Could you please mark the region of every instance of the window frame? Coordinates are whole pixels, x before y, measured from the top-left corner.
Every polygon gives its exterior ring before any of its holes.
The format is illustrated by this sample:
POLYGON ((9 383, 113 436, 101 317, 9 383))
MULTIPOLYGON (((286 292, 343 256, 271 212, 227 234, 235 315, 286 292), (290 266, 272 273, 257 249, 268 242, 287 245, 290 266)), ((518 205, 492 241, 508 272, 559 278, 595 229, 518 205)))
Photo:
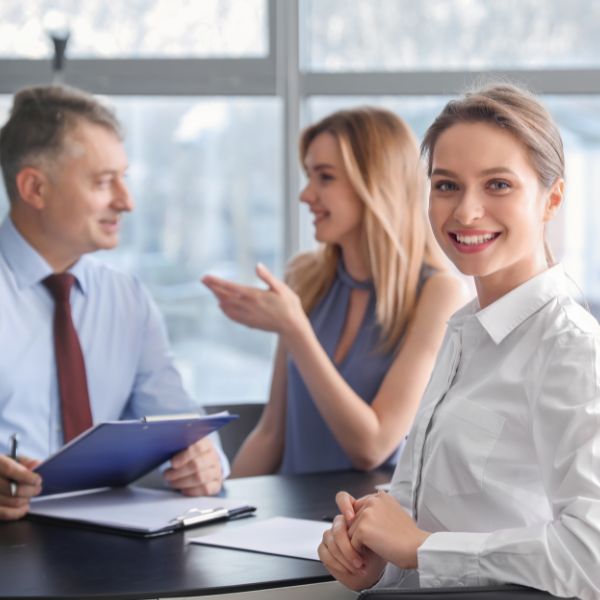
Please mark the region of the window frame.
MULTIPOLYGON (((284 217, 282 246, 284 262, 300 250, 307 238, 308 225, 302 222, 297 196, 301 181, 297 150, 297 141, 302 127, 306 122, 308 100, 312 96, 388 96, 453 95, 485 79, 506 79, 522 83, 540 95, 600 95, 600 69, 555 69, 483 70, 360 72, 323 72, 307 70, 302 59, 305 54, 306 4, 299 0, 267 0, 267 20, 268 52, 264 58, 189 58, 67 59, 64 74, 64 82, 97 94, 141 96, 151 95, 172 96, 277 96, 282 104, 282 213, 284 217)), ((51 81, 52 75, 50 59, 0 59, 0 94, 12 94, 21 87, 51 81)))

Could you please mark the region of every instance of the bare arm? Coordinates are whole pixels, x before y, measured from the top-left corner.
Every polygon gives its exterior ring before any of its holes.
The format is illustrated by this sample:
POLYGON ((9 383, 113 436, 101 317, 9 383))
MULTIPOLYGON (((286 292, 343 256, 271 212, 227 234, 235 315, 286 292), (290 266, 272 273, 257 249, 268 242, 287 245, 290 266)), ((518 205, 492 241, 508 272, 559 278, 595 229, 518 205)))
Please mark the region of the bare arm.
POLYGON ((285 431, 286 389, 286 354, 281 344, 278 344, 275 357, 269 400, 264 409, 258 424, 246 439, 237 454, 232 465, 231 477, 241 477, 274 473, 277 470, 281 462, 283 452, 285 431))
POLYGON ((449 274, 441 273, 430 278, 422 290, 414 317, 407 332, 400 351, 384 379, 371 405, 367 404, 356 394, 339 373, 318 341, 310 325, 302 324, 282 335, 282 340, 293 358, 322 416, 356 468, 371 469, 382 463, 392 452, 409 430, 434 364, 445 330, 447 318, 465 301, 462 284, 449 274))
POLYGON ((212 277, 206 277, 202 280, 218 297, 222 310, 232 319, 248 326, 279 333, 281 343, 293 358, 318 409, 334 435, 356 468, 366 470, 376 467, 385 460, 408 432, 430 375, 445 329, 447 319, 465 300, 463 285, 450 274, 440 273, 430 278, 421 292, 414 317, 405 336, 402 347, 382 383, 371 406, 358 396, 339 373, 318 340, 296 294, 286 285, 260 266, 256 272, 270 286, 265 290, 243 286, 212 277))

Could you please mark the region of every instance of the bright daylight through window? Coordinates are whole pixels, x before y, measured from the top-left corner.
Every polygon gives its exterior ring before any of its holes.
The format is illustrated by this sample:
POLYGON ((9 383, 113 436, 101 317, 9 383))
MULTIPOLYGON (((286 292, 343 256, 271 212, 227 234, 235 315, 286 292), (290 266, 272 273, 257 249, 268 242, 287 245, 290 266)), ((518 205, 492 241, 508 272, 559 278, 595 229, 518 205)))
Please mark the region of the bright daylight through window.
MULTIPOLYGON (((386 105, 407 120, 419 137, 450 95, 492 75, 523 82, 539 92, 559 123, 566 146, 568 194, 560 219, 550 232, 553 246, 595 313, 600 318, 600 209, 596 200, 600 146, 600 2, 552 0, 278 0, 114 0, 108 3, 97 0, 3 0, 0 6, 0 121, 4 121, 14 92, 24 85, 51 81, 51 47, 46 30, 52 10, 66 16, 70 30, 65 81, 105 96, 124 124, 130 165, 129 183, 137 204, 135 213, 127 217, 120 249, 99 256, 139 276, 153 294, 165 317, 177 363, 193 396, 208 404, 266 400, 275 337, 236 325, 221 315, 214 299, 197 280, 207 271, 243 282, 255 282, 254 267, 259 260, 280 275, 290 255, 314 243, 305 207, 298 207, 297 196, 302 180, 295 151, 300 128, 338 108, 366 104, 386 105)), ((3 189, 0 193, 0 214, 7 206, 3 189)))

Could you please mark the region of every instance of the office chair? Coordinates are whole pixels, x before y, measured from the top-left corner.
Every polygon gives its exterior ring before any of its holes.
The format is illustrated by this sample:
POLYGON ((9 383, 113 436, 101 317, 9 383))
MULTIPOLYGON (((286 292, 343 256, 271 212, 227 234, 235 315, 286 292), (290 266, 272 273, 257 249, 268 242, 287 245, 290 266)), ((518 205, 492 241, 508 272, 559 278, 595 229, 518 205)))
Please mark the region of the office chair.
MULTIPOLYGON (((418 589, 387 589, 365 590, 358 596, 358 600, 469 600, 549 600, 557 597, 547 592, 517 585, 496 585, 494 586, 465 587, 422 588, 418 589)), ((575 597, 568 600, 577 600, 575 597)))

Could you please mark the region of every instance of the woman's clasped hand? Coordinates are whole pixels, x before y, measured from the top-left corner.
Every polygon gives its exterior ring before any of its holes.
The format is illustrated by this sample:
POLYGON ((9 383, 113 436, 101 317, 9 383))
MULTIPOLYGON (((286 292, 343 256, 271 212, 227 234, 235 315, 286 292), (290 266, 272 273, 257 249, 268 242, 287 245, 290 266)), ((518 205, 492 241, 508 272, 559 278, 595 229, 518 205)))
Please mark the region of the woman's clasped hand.
POLYGON ((340 513, 335 517, 331 528, 325 532, 318 550, 320 559, 332 574, 349 588, 358 590, 370 587, 380 579, 387 561, 405 569, 413 569, 417 567, 417 550, 430 534, 418 528, 412 518, 396 500, 383 490, 356 500, 348 493, 343 491, 336 494, 336 502, 340 513))

